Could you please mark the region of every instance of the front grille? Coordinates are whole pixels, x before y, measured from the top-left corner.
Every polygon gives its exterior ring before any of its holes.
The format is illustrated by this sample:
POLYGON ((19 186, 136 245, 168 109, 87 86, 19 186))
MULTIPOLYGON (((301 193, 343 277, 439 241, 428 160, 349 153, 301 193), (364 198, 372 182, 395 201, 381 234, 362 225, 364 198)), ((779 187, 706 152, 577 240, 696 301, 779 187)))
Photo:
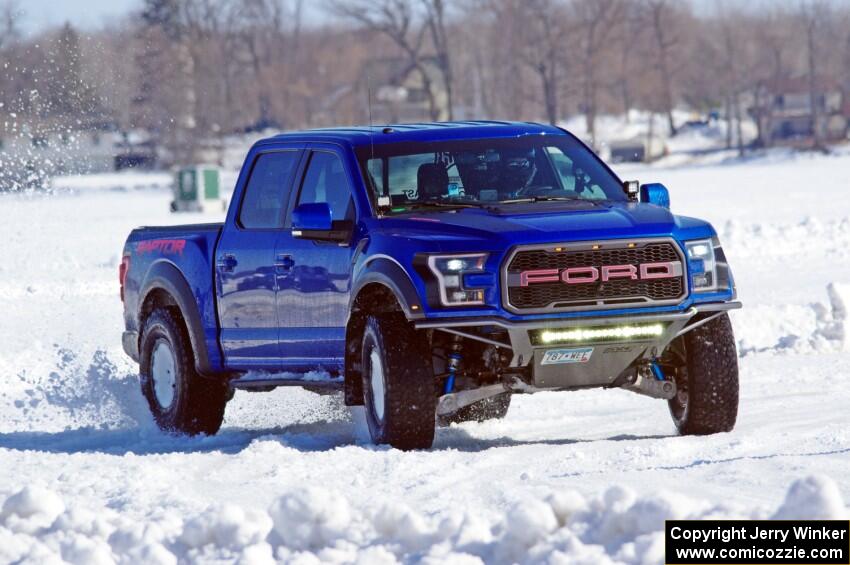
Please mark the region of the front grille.
POLYGON ((671 241, 655 241, 646 243, 637 243, 635 247, 629 248, 627 243, 600 243, 601 249, 592 249, 592 245, 567 246, 557 252, 554 247, 519 250, 509 260, 506 279, 508 305, 519 310, 560 310, 637 305, 660 302, 669 303, 681 300, 685 296, 684 259, 671 241), (676 277, 641 280, 618 278, 603 282, 601 278, 596 283, 566 284, 561 281, 520 285, 520 272, 553 269, 561 270, 579 267, 594 267, 632 265, 636 266, 649 263, 676 263, 682 267, 676 277))

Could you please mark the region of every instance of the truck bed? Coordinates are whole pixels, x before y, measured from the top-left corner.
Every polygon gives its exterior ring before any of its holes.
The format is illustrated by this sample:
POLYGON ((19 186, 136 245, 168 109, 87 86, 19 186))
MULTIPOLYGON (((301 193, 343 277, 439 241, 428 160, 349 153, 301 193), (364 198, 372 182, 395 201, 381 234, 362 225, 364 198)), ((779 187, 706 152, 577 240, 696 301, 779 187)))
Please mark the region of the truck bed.
POLYGON ((126 328, 131 334, 140 332, 140 322, 137 318, 141 306, 140 301, 155 287, 168 289, 171 294, 179 294, 182 301, 181 309, 190 309, 194 314, 190 329, 193 342, 205 342, 206 357, 201 364, 204 370, 213 371, 221 368, 221 359, 216 318, 214 263, 216 246, 224 223, 204 223, 169 226, 145 226, 133 230, 126 241, 123 255, 129 263, 124 283, 125 315, 126 328))

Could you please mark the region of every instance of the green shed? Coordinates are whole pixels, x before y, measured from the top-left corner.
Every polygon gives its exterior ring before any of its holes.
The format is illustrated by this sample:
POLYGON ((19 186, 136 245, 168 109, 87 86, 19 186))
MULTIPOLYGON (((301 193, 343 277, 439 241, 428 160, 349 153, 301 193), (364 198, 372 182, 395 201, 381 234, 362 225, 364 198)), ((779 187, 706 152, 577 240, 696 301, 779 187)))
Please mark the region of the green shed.
POLYGON ((172 211, 176 212, 195 211, 221 210, 226 204, 221 194, 221 172, 219 168, 210 166, 183 167, 177 171, 174 186, 174 200, 171 206, 172 211))

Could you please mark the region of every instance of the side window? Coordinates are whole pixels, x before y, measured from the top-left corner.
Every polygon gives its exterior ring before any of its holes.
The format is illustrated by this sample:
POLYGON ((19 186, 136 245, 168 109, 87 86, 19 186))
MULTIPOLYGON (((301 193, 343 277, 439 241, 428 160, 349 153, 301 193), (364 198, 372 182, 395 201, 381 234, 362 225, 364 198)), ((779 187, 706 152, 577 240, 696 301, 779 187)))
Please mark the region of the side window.
POLYGON ((354 213, 354 208, 351 189, 345 172, 343 163, 337 155, 329 152, 318 151, 313 154, 306 172, 297 204, 319 203, 324 202, 329 204, 334 221, 353 219, 354 213))
POLYGON ((299 152, 292 150, 260 154, 255 162, 246 187, 239 215, 239 222, 243 227, 251 229, 264 229, 281 227, 283 212, 288 201, 290 188, 290 179, 298 161, 299 152))
POLYGON ((592 200, 605 199, 607 196, 600 186, 591 182, 589 175, 576 165, 570 157, 563 153, 561 149, 557 147, 550 146, 545 149, 550 157, 555 170, 560 178, 563 188, 568 191, 577 192, 581 198, 592 200))

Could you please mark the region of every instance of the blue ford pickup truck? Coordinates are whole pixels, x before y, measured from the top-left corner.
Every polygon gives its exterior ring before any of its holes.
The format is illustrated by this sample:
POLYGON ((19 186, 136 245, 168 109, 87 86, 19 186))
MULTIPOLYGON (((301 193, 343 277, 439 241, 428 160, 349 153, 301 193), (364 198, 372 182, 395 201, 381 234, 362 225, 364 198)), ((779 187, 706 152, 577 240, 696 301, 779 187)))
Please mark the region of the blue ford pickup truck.
POLYGON ((733 429, 738 409, 737 351, 727 311, 740 306, 730 270, 714 229, 705 221, 671 214, 668 192, 662 185, 620 180, 590 149, 565 130, 531 123, 455 122, 317 130, 283 134, 258 142, 248 153, 224 224, 140 228, 129 234, 119 272, 125 319, 124 349, 140 366, 141 389, 160 428, 181 434, 216 433, 234 389, 263 390, 295 385, 318 391, 343 390, 347 405, 364 405, 372 440, 404 449, 430 448, 437 424, 504 417, 513 394, 616 387, 666 401, 681 434, 709 434, 733 429))

